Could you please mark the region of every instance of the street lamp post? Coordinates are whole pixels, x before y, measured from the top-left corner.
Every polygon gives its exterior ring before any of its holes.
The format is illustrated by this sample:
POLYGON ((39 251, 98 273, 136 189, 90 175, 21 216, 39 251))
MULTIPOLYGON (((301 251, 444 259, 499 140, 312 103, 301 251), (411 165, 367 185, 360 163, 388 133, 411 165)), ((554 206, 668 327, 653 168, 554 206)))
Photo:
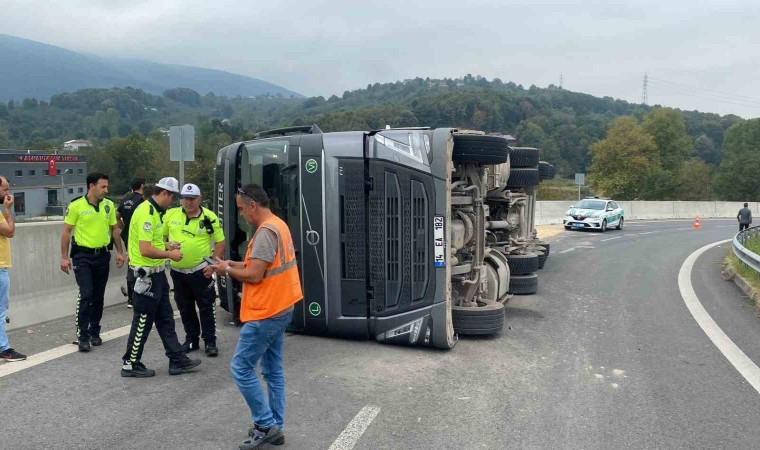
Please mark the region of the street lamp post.
POLYGON ((65 206, 65 194, 64 175, 67 173, 72 173, 74 172, 70 169, 65 169, 65 170, 61 172, 61 204, 64 208, 65 206))

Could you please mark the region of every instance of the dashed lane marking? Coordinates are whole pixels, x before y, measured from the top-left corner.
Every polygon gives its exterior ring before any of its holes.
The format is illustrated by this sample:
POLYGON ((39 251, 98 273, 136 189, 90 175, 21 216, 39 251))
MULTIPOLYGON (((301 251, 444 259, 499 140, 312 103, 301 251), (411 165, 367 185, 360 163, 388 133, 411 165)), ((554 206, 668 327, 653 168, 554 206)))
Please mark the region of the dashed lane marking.
POLYGON ((328 449, 330 450, 350 450, 354 447, 368 427, 376 417, 380 411, 380 407, 368 405, 362 408, 328 449))
POLYGON ((605 242, 608 241, 622 238, 622 236, 618 236, 614 237, 605 239, 602 239, 601 242, 605 242))
POLYGON ((689 255, 682 265, 678 275, 678 284, 684 302, 697 323, 717 348, 756 391, 760 394, 760 369, 723 331, 711 317, 700 302, 691 282, 691 276, 693 267, 698 258, 707 251, 721 244, 732 241, 728 239, 706 245, 689 255))

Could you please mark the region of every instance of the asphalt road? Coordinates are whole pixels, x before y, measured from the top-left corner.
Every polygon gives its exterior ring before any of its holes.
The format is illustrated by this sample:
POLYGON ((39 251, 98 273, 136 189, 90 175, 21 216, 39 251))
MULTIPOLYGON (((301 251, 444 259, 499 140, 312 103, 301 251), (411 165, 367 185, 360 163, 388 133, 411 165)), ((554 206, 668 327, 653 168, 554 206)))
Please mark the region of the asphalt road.
MULTIPOLYGON (((286 443, 282 448, 328 449, 365 406, 379 412, 358 437, 354 449, 407 448, 755 448, 760 440, 760 397, 709 340, 685 307, 677 284, 678 269, 689 254, 706 244, 731 237, 737 230, 733 221, 703 220, 701 230, 693 230, 689 222, 638 223, 605 233, 565 232, 553 238, 552 253, 540 275, 539 295, 518 297, 509 302, 505 332, 497 337, 481 339, 464 338, 450 351, 384 346, 371 341, 351 341, 296 335, 287 337, 285 360, 288 396, 286 443)), ((41 448, 235 449, 251 422, 246 407, 230 378, 228 368, 238 329, 221 324, 229 315, 220 312, 220 358, 205 358, 197 373, 169 377, 159 338, 153 332, 142 361, 159 372, 153 379, 122 379, 118 373, 127 337, 111 340, 89 354, 74 353, 0 378, 1 447, 12 449, 41 448)), ((696 261, 692 281, 700 300, 717 324, 756 364, 760 363, 760 319, 734 284, 720 279, 720 262, 728 246, 711 249, 696 261)), ((68 319, 10 333, 13 347, 35 353, 71 342, 74 324, 68 319)), ((125 326, 131 314, 121 306, 106 310, 105 329, 125 326)))

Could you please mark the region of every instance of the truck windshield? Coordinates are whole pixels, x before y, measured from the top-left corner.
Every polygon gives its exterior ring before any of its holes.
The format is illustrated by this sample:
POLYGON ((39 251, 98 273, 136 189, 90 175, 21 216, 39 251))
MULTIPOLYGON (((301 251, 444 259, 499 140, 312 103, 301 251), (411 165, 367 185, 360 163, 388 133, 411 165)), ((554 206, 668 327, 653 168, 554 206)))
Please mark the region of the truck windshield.
MULTIPOLYGON (((287 140, 269 140, 246 144, 246 150, 242 154, 241 174, 240 181, 242 185, 253 183, 263 187, 270 199, 270 210, 288 223, 287 211, 290 196, 293 192, 289 188, 290 179, 287 175, 288 155, 291 143, 287 140)), ((241 217, 240 227, 250 235, 252 231, 250 226, 241 217)))

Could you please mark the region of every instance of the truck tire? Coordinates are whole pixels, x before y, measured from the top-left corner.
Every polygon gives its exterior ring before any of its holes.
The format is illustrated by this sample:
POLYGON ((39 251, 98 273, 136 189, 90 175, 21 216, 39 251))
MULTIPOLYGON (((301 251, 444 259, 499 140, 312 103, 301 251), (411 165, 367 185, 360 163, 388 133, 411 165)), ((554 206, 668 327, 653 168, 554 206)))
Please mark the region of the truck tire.
POLYGON ((548 259, 548 257, 550 252, 550 244, 546 242, 539 240, 535 240, 534 243, 536 245, 544 248, 544 253, 548 259))
POLYGON ((533 274, 523 275, 512 275, 510 278, 509 289, 509 293, 519 295, 527 295, 536 293, 538 288, 538 275, 534 273, 533 274))
POLYGON ((494 303, 479 307, 468 307, 452 306, 452 315, 454 331, 458 334, 467 335, 491 335, 500 333, 503 329, 505 316, 505 309, 503 304, 499 303, 494 303))
POLYGON ((510 174, 507 183, 507 188, 530 188, 538 186, 540 181, 539 169, 533 168, 510 168, 510 174))
POLYGON ((510 149, 510 168, 534 168, 539 165, 539 150, 535 148, 521 147, 518 147, 510 149))
POLYGON ((538 269, 542 269, 544 267, 546 260, 547 257, 545 253, 543 254, 539 254, 538 257, 538 269))
POLYGON ((506 140, 502 137, 496 136, 468 135, 454 135, 454 144, 452 158, 454 162, 469 162, 491 164, 501 164, 506 162, 510 153, 510 150, 506 140))
POLYGON ((550 179, 551 171, 551 164, 548 164, 550 163, 544 161, 540 161, 538 166, 540 179, 541 181, 545 180, 550 179))
POLYGON ((521 275, 533 273, 538 270, 539 258, 537 253, 529 253, 524 255, 505 255, 508 262, 508 266, 510 270, 510 274, 521 275))

